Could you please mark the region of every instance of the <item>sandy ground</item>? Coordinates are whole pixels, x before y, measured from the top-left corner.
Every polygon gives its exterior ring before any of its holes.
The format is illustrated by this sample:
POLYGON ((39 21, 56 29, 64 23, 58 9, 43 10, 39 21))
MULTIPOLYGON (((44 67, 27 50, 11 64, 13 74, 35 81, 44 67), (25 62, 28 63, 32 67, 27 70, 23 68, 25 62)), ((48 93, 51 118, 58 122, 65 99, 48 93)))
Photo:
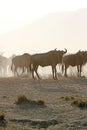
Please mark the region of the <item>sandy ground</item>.
POLYGON ((0 130, 6 129, 7 130, 34 130, 32 129, 39 130, 37 129, 46 130, 87 130, 87 109, 81 109, 75 106, 71 106, 70 102, 65 100, 61 98, 63 96, 70 95, 74 96, 87 97, 87 79, 85 78, 67 78, 61 77, 60 76, 58 80, 47 79, 39 80, 34 80, 27 78, 16 78, 10 77, 12 78, 0 78, 0 112, 2 112, 5 114, 5 118, 7 122, 6 126, 0 127, 0 130), (15 104, 16 99, 17 101, 17 96, 19 96, 20 95, 24 95, 28 98, 34 100, 42 100, 44 101, 46 106, 30 105, 26 104, 19 106, 15 104))

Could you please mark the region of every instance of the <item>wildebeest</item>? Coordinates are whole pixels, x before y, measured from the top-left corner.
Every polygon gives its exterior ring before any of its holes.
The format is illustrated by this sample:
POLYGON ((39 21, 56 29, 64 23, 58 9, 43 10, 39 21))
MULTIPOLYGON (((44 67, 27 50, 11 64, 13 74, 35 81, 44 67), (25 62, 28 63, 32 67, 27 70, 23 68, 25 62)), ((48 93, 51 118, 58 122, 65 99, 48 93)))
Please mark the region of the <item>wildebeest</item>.
POLYGON ((72 67, 77 66, 78 73, 78 77, 81 77, 82 68, 82 64, 83 66, 86 62, 85 56, 86 56, 84 52, 83 50, 83 52, 79 51, 77 53, 73 54, 65 55, 62 59, 62 73, 64 70, 64 66, 65 68, 65 75, 67 78, 67 68, 70 66, 74 66, 72 67))
POLYGON ((62 63, 62 56, 67 52, 66 48, 65 51, 61 50, 62 51, 58 50, 58 52, 56 49, 45 53, 35 54, 31 56, 31 62, 32 76, 34 80, 35 76, 34 78, 34 71, 39 79, 40 79, 39 75, 37 71, 39 65, 40 66, 44 67, 47 66, 52 66, 52 69, 53 79, 57 79, 57 75, 56 72, 57 74, 56 66, 58 63, 62 63))
POLYGON ((7 73, 7 69, 9 64, 9 59, 1 55, 0 56, 0 66, 1 74, 5 74, 4 75, 7 73))
POLYGON ((25 68, 27 69, 27 72, 29 72, 30 63, 31 55, 27 53, 22 54, 24 55, 19 55, 14 57, 12 60, 11 69, 14 73, 14 75, 15 75, 19 76, 18 69, 19 68, 23 69, 22 70, 22 72, 21 76, 24 72, 25 68))

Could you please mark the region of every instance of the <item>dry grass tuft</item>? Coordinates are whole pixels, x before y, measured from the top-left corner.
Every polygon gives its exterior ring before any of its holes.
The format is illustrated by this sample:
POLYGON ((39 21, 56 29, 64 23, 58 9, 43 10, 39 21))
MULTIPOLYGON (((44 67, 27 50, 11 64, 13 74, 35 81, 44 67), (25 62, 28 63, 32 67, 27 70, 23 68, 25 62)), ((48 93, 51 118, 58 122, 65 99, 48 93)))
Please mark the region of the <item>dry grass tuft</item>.
POLYGON ((22 95, 18 96, 18 97, 15 103, 15 104, 19 105, 23 103, 29 103, 30 101, 25 95, 22 95))
POLYGON ((5 114, 1 112, 0 115, 0 120, 5 120, 5 114))
POLYGON ((61 98, 68 101, 73 100, 76 98, 73 96, 68 95, 70 96, 65 95, 67 96, 62 96, 61 98))
POLYGON ((39 105, 45 105, 45 102, 41 100, 38 100, 37 103, 39 105))
POLYGON ((71 105, 75 105, 79 107, 80 108, 87 108, 87 97, 81 97, 77 96, 79 97, 75 96, 71 96, 67 95, 69 96, 65 95, 67 96, 62 96, 61 98, 67 101, 71 101, 70 102, 71 105))
POLYGON ((87 108, 87 98, 82 98, 84 99, 76 99, 71 102, 71 105, 75 105, 81 108, 87 108))
POLYGON ((3 127, 1 128, 6 128, 7 124, 7 121, 5 119, 5 114, 2 112, 0 112, 0 128, 3 127))
POLYGON ((41 100, 36 101, 29 99, 24 95, 20 95, 20 97, 19 95, 15 103, 15 104, 20 105, 26 103, 24 104, 37 105, 45 105, 45 102, 41 100))

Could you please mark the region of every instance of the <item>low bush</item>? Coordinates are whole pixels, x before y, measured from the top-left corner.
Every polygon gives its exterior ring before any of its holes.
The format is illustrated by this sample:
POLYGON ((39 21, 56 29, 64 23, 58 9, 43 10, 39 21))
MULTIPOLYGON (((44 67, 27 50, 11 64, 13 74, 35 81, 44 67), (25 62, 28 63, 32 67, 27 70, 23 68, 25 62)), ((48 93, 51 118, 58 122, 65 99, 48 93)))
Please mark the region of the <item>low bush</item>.
POLYGON ((22 95, 18 96, 18 97, 15 103, 15 104, 20 105, 26 103, 32 105, 45 105, 45 102, 41 100, 36 101, 34 100, 28 99, 25 95, 22 95))
POLYGON ((71 105, 75 105, 79 107, 80 108, 87 108, 87 97, 82 97, 78 96, 74 97, 75 96, 71 96, 67 95, 69 96, 65 95, 67 96, 62 96, 61 98, 67 101, 71 101, 70 102, 71 105))
POLYGON ((0 115, 0 120, 5 120, 5 114, 1 112, 0 115))
POLYGON ((17 104, 28 103, 31 101, 25 96, 25 95, 22 95, 18 96, 18 97, 15 103, 15 104, 19 105, 17 104))
POLYGON ((41 100, 38 100, 37 103, 39 105, 45 105, 45 102, 41 100))
POLYGON ((69 100, 68 101, 76 99, 74 97, 69 95, 68 97, 67 95, 65 96, 60 97, 65 100, 69 100))
POLYGON ((87 99, 76 99, 72 101, 71 104, 71 105, 75 105, 81 108, 87 108, 87 99))

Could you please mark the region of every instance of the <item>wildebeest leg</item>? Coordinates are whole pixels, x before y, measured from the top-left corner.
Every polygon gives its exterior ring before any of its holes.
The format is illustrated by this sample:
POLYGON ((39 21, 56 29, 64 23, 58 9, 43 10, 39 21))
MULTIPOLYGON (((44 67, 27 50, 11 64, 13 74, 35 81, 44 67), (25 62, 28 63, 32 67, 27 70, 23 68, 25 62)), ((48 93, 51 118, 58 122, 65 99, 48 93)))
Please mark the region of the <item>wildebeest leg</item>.
POLYGON ((27 68, 27 75, 28 77, 30 73, 31 76, 31 72, 29 66, 27 68))
POLYGON ((16 78, 16 67, 14 70, 14 75, 16 78))
POLYGON ((80 65, 77 65, 78 77, 80 76, 79 72, 80 74, 79 66, 80 65))
POLYGON ((23 76, 23 75, 25 71, 25 67, 23 65, 21 76, 23 76))
POLYGON ((55 75, 55 79, 57 79, 57 72, 56 67, 55 65, 54 71, 55 75))
POLYGON ((37 65, 35 68, 35 72, 39 80, 40 79, 41 79, 37 71, 38 67, 37 65))
POLYGON ((32 78, 35 79, 34 74, 34 70, 32 70, 32 78))
POLYGON ((16 68, 15 66, 13 72, 14 70, 14 76, 16 76, 16 68))
POLYGON ((55 79, 54 72, 55 74, 54 66, 52 66, 52 69, 53 79, 55 79))
POLYGON ((34 74, 34 70, 37 76, 39 80, 40 78, 38 72, 37 73, 38 66, 33 66, 33 69, 30 71, 32 71, 32 75, 33 79, 35 79, 34 74))
POLYGON ((67 70, 68 66, 66 64, 65 66, 65 77, 67 77, 67 70))
POLYGON ((18 78, 19 76, 19 75, 17 71, 17 67, 15 67, 14 73, 16 77, 16 73, 18 78))
POLYGON ((35 69, 35 65, 31 64, 30 66, 30 70, 32 74, 32 78, 35 79, 34 74, 35 69))
POLYGON ((80 76, 81 78, 82 66, 82 65, 80 65, 80 76))
POLYGON ((62 64, 62 75, 64 72, 64 64, 62 64))

